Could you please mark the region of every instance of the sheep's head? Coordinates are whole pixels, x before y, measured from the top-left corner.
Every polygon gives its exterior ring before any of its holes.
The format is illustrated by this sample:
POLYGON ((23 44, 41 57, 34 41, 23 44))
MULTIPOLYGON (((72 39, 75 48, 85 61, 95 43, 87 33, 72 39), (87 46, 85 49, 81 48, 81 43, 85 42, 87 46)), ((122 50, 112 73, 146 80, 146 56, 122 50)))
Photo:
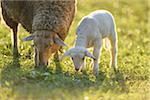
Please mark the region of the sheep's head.
POLYGON ((95 58, 89 51, 84 48, 80 48, 79 46, 79 48, 75 47, 76 48, 73 48, 65 52, 66 53, 62 56, 61 60, 62 59, 66 56, 70 56, 71 57, 74 64, 75 70, 77 71, 81 69, 84 65, 84 62, 85 56, 95 59, 95 58))
POLYGON ((23 39, 23 41, 26 41, 33 40, 35 48, 35 62, 36 66, 43 66, 48 64, 48 60, 52 52, 51 53, 51 48, 53 45, 64 46, 65 46, 65 44, 59 37, 56 33, 44 30, 45 31, 38 31, 34 32, 31 36, 28 37, 23 39))

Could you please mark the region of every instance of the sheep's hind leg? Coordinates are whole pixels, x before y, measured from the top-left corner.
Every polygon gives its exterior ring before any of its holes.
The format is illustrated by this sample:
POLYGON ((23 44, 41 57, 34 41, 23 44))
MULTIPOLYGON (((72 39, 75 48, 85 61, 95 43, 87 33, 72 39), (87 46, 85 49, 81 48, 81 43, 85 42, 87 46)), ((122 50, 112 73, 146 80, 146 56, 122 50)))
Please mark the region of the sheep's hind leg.
POLYGON ((13 56, 15 57, 19 57, 18 49, 17 36, 17 26, 12 29, 13 31, 13 56))

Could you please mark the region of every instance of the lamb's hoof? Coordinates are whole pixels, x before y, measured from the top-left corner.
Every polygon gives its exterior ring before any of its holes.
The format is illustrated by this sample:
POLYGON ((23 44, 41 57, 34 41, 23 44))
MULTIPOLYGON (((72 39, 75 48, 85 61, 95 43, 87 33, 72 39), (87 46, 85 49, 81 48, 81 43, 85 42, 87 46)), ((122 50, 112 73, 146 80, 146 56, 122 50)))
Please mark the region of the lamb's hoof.
POLYGON ((96 76, 100 75, 99 74, 99 72, 97 71, 93 71, 93 74, 96 76))
POLYGON ((13 52, 13 57, 16 58, 20 57, 20 54, 18 52, 14 51, 13 52))
POLYGON ((81 72, 84 74, 86 74, 86 70, 81 69, 81 72))
POLYGON ((110 66, 113 68, 114 72, 117 72, 118 71, 118 67, 119 66, 115 65, 110 66))
POLYGON ((113 69, 115 73, 119 72, 118 68, 113 68, 113 69))
POLYGON ((86 71, 87 70, 83 67, 82 69, 81 67, 81 72, 85 73, 86 71))

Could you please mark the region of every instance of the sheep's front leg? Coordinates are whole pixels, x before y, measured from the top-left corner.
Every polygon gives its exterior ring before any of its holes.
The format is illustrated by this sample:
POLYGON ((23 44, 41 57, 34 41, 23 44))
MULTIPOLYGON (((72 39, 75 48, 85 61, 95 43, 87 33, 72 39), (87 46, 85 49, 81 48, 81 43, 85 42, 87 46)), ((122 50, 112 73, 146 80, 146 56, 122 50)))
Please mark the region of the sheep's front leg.
POLYGON ((102 43, 102 39, 98 40, 96 40, 94 44, 94 49, 93 54, 95 58, 94 63, 93 71, 95 75, 98 75, 99 65, 99 59, 101 51, 102 43))
POLYGON ((58 50, 54 55, 54 60, 58 62, 59 61, 59 57, 58 50))
POLYGON ((34 57, 35 55, 34 59, 35 63, 35 67, 38 67, 39 65, 39 58, 38 54, 39 56, 37 49, 35 47, 35 53, 34 57))
POLYGON ((17 38, 17 24, 13 29, 13 55, 14 57, 18 57, 19 55, 18 51, 17 38))

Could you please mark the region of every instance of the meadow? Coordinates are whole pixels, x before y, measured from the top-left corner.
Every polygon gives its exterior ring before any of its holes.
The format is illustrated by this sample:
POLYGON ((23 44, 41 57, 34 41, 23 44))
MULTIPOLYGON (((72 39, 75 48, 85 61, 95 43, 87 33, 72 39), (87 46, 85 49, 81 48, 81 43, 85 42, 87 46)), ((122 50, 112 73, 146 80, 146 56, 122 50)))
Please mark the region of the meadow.
MULTIPOLYGON (((92 67, 88 65, 90 65, 91 59, 86 58, 86 69, 82 72, 76 72, 74 69, 73 64, 69 57, 64 59, 61 63, 57 61, 52 57, 50 58, 49 63, 47 69, 34 69, 34 50, 32 42, 23 42, 20 40, 24 37, 29 35, 20 25, 19 30, 19 40, 18 38, 20 57, 18 58, 13 58, 12 53, 12 35, 10 29, 3 23, 1 23, 0 28, 0 100, 150 100, 150 83, 149 79, 150 73, 150 37, 148 27, 150 28, 148 17, 150 14, 148 11, 150 10, 149 1, 147 0, 78 0, 77 7, 77 12, 73 23, 71 27, 68 35, 65 41, 68 45, 68 47, 64 47, 62 51, 65 51, 74 45, 74 41, 76 37, 75 31, 78 23, 82 17, 93 11, 101 9, 109 10, 114 16, 116 22, 118 35, 118 72, 114 73, 112 69, 109 67, 109 63, 110 59, 109 52, 103 49, 102 51, 100 65, 99 75, 96 78, 92 73, 92 67)), ((92 49, 89 50, 92 51, 92 49)))

